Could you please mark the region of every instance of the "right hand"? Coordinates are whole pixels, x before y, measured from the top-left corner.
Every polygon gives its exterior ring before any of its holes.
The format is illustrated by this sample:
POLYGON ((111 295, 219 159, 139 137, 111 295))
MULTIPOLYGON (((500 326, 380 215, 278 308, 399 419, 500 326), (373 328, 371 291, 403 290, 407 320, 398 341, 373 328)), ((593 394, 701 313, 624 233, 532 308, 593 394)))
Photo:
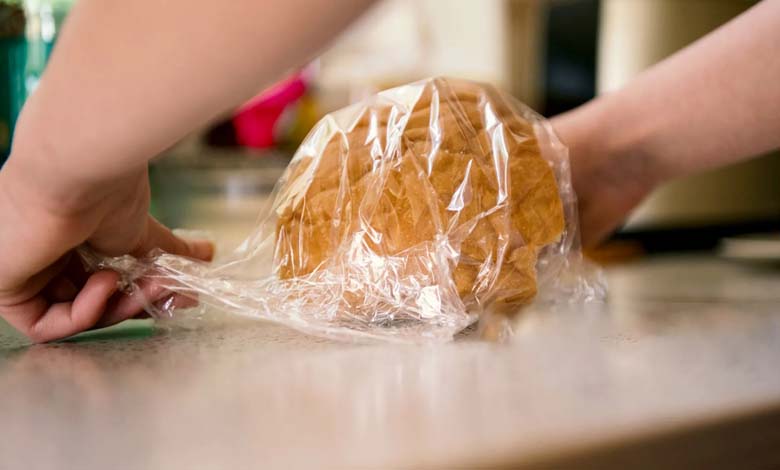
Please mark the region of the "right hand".
POLYGON ((569 149, 573 184, 578 201, 582 244, 586 247, 591 247, 601 242, 623 223, 630 212, 659 184, 665 179, 661 166, 650 152, 643 151, 642 146, 629 141, 623 142, 620 131, 612 132, 610 118, 592 103, 553 118, 551 122, 559 138, 569 149))

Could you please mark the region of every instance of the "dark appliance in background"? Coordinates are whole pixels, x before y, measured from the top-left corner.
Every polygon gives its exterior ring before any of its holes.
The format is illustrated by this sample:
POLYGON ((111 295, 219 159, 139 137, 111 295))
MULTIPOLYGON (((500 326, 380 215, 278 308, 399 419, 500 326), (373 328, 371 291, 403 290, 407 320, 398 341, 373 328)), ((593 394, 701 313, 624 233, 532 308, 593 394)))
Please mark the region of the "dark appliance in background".
POLYGON ((546 23, 543 43, 547 46, 542 68, 543 80, 543 92, 538 111, 547 117, 553 116, 577 107, 596 97, 597 56, 599 27, 599 14, 600 4, 599 0, 567 0, 550 2, 545 13, 546 23))

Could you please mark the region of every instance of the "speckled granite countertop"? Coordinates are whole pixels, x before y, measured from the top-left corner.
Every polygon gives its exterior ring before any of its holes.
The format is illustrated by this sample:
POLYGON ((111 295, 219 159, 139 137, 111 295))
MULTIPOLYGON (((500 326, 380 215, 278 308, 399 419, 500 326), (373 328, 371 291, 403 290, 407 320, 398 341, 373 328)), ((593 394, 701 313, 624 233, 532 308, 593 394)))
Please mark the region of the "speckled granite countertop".
MULTIPOLYGON (((0 326, 0 469, 208 468, 464 466, 480 464, 607 466, 654 462, 766 462, 775 452, 745 451, 745 440, 710 438, 697 448, 657 447, 640 460, 642 444, 672 436, 670 442, 684 443, 681 431, 702 436, 719 425, 745 416, 770 417, 780 405, 780 271, 735 265, 712 258, 660 258, 610 269, 611 303, 585 311, 532 313, 519 319, 512 343, 497 345, 467 339, 439 347, 348 345, 309 338, 283 328, 213 313, 208 320, 161 329, 146 321, 130 322, 111 330, 88 333, 68 342, 30 347, 5 325, 0 326), (629 442, 641 451, 617 457, 603 450, 619 448, 629 442), (600 452, 604 461, 590 458, 600 452)), ((761 432, 765 447, 772 433, 761 432)), ((751 435, 742 429, 735 437, 751 435)))

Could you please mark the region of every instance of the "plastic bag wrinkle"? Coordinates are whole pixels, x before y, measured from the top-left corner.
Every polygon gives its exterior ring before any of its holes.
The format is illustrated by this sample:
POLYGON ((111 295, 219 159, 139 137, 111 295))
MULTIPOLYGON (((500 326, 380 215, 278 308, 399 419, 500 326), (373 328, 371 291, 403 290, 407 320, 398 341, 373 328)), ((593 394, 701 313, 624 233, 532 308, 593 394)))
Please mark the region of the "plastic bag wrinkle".
MULTIPOLYGON (((480 318, 506 318, 532 302, 586 301, 603 297, 605 291, 599 274, 584 264, 579 248, 576 197, 572 190, 567 149, 559 142, 548 122, 524 105, 490 86, 461 80, 434 78, 382 92, 373 98, 328 115, 318 123, 300 147, 272 194, 272 204, 261 213, 255 230, 234 252, 210 265, 159 252, 141 260, 100 257, 84 252, 88 265, 120 271, 128 288, 142 281, 158 283, 171 292, 226 311, 283 324, 311 334, 344 340, 380 340, 410 342, 447 341, 480 318)), ((146 309, 156 316, 174 315, 173 302, 157 302, 146 309)))

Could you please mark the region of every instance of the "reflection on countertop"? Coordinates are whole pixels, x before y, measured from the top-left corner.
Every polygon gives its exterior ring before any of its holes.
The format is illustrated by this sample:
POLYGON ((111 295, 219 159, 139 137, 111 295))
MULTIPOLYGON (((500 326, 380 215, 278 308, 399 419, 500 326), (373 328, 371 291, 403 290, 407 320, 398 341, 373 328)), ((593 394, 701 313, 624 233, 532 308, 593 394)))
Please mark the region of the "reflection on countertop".
MULTIPOLYGON (((148 321, 126 323, 119 330, 88 333, 68 342, 29 347, 4 324, 0 329, 0 414, 4 436, 0 441, 0 468, 185 468, 441 466, 497 463, 530 464, 585 450, 780 407, 780 376, 777 372, 780 342, 780 271, 732 264, 710 257, 673 257, 647 260, 609 269, 610 301, 577 311, 531 311, 518 318, 513 339, 507 344, 492 344, 465 338, 447 345, 427 347, 341 344, 305 336, 285 328, 212 312, 203 319, 153 327, 148 321)), ((720 447, 709 449, 711 460, 728 451, 720 447)))

